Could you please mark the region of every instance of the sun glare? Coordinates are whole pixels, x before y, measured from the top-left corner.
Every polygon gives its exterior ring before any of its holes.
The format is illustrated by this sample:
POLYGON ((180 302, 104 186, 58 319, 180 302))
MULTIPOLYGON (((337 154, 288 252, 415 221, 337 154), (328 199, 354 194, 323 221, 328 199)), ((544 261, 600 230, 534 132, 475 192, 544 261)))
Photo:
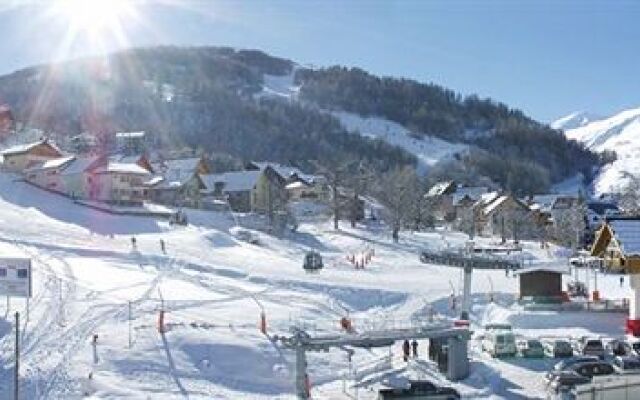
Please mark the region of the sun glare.
POLYGON ((115 34, 122 29, 122 25, 126 19, 135 16, 134 2, 130 0, 56 0, 52 6, 53 14, 60 18, 64 18, 69 24, 69 29, 76 34, 80 34, 85 33, 91 36, 98 36, 108 34, 115 34))

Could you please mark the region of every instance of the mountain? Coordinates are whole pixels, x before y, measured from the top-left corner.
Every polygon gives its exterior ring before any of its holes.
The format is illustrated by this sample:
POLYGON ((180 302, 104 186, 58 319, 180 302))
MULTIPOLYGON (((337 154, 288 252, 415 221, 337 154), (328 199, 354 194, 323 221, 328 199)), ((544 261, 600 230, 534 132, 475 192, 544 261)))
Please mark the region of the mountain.
POLYGON ((316 160, 325 165, 354 160, 363 160, 379 173, 410 164, 425 170, 447 164, 440 172, 465 171, 464 177, 485 177, 515 192, 528 193, 546 191, 550 185, 580 173, 589 178, 594 165, 600 165, 598 156, 552 129, 501 103, 473 95, 465 97, 441 86, 397 78, 375 76, 357 68, 334 67, 314 69, 255 50, 239 50, 223 47, 176 47, 166 46, 126 50, 103 58, 90 58, 28 68, 0 78, 0 99, 11 107, 17 119, 50 132, 69 136, 88 130, 108 140, 116 130, 145 130, 155 138, 156 149, 185 148, 230 156, 238 160, 265 159, 313 167, 309 160, 316 160))
POLYGON ((558 119, 550 124, 550 128, 561 130, 567 130, 581 127, 586 125, 593 121, 598 120, 603 118, 593 113, 582 111, 578 111, 558 119))
POLYGON ((640 176, 640 107, 623 111, 610 117, 593 120, 581 126, 566 130, 565 134, 569 139, 579 141, 592 150, 598 152, 615 152, 617 156, 615 160, 603 168, 593 182, 594 190, 597 194, 617 192, 623 189, 627 182, 626 174, 640 176))

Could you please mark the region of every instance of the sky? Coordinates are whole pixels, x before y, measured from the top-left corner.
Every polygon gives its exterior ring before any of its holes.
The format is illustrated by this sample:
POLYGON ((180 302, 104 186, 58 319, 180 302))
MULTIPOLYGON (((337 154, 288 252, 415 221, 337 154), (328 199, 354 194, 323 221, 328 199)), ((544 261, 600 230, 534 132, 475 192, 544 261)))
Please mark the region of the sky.
MULTIPOLYGON (((0 73, 8 73, 27 66, 124 48, 162 44, 189 45, 222 45, 240 48, 254 48, 307 65, 319 67, 337 64, 360 67, 378 75, 404 77, 442 85, 461 93, 489 97, 521 109, 534 118, 547 122, 575 111, 587 111, 602 115, 609 115, 627 108, 640 107, 640 1, 623 0, 455 1, 274 0, 221 1, 217 0, 132 0, 117 17, 117 30, 110 19, 97 20, 96 11, 106 4, 120 4, 127 0, 0 0, 0 73), (57 3, 70 2, 92 2, 92 8, 82 15, 68 15, 74 11, 56 9, 57 3)), ((110 11, 99 10, 98 15, 107 15, 110 11)))

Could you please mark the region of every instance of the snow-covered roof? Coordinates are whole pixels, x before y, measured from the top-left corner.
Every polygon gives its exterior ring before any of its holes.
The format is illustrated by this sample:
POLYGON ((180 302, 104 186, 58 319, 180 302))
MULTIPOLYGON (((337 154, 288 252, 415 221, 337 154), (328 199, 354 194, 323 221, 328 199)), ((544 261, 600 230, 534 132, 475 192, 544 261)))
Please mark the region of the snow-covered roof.
POLYGON ((497 207, 505 202, 509 197, 510 196, 504 195, 503 195, 496 198, 485 207, 483 211, 485 214, 489 214, 494 211, 497 207))
POLYGON ((121 163, 136 163, 138 162, 145 157, 145 156, 141 154, 135 155, 116 154, 110 156, 109 159, 110 162, 121 163))
POLYGON ((463 198, 468 198, 476 202, 481 196, 490 190, 486 187, 458 187, 456 191, 453 196, 453 206, 457 205, 463 198))
POLYGON ((154 186, 163 181, 165 177, 161 176, 154 176, 154 177, 147 181, 143 183, 146 186, 154 186))
POLYGON ((320 175, 316 175, 310 174, 305 173, 296 167, 282 165, 278 163, 272 162, 254 162, 249 163, 262 171, 263 171, 268 167, 270 167, 279 174, 282 178, 287 179, 293 178, 294 176, 302 180, 306 183, 311 184, 315 184, 321 182, 326 181, 325 177, 320 175))
POLYGON ((94 165, 100 158, 99 156, 87 156, 83 157, 77 156, 70 162, 64 170, 62 170, 61 175, 68 175, 79 174, 84 172, 94 165))
POLYGON ((151 173, 144 168, 134 163, 126 163, 108 162, 107 164, 100 167, 96 169, 95 173, 121 173, 141 175, 148 175, 151 173))
POLYGON ((309 185, 304 182, 300 181, 296 181, 286 185, 286 189, 296 189, 309 187, 309 185))
POLYGON ((453 181, 442 181, 444 182, 439 182, 433 185, 427 193, 426 196, 430 197, 443 195, 454 183, 453 181))
POLYGON ((70 162, 75 159, 75 156, 67 156, 65 157, 61 157, 40 162, 36 163, 36 164, 26 169, 24 172, 32 172, 53 169, 62 167, 70 162))
POLYGON ((1 151, 0 150, 0 154, 4 156, 11 155, 15 155, 28 152, 39 145, 46 144, 50 146, 59 152, 60 151, 55 145, 50 142, 45 138, 32 143, 22 144, 10 147, 1 151))
POLYGON ((622 252, 626 255, 640 255, 640 219, 611 219, 606 222, 611 228, 620 247, 622 252))
POLYGON ((223 184, 222 192, 232 192, 252 190, 254 188, 263 172, 259 170, 253 170, 249 171, 237 171, 214 174, 199 175, 208 191, 214 191, 216 184, 223 184))
POLYGON ((142 138, 146 135, 144 131, 139 131, 137 132, 117 132, 116 134, 116 138, 142 138))
POLYGON ((173 188, 182 186, 193 178, 197 174, 199 164, 201 160, 200 158, 186 158, 180 159, 165 160, 151 165, 156 173, 162 174, 163 179, 155 183, 158 188, 173 188))
POLYGON ((518 275, 530 273, 535 272, 553 272, 561 274, 570 274, 569 266, 555 263, 541 263, 539 264, 534 264, 530 266, 514 271, 514 275, 518 275))
POLYGON ((484 206, 492 202, 498 198, 499 196, 499 192, 496 191, 485 193, 481 195, 477 203, 477 205, 482 206, 484 206))

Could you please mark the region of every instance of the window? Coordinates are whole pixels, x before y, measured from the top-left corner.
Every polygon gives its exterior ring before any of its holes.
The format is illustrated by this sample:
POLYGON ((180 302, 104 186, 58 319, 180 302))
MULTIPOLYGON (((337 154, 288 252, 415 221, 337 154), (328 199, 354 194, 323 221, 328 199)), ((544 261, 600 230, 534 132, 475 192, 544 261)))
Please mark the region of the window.
POLYGON ((7 275, 7 269, 5 268, 0 268, 0 277, 6 277, 7 275))
POLYGON ((26 269, 18 269, 17 272, 17 277, 22 279, 26 279, 28 276, 28 270, 26 269))

